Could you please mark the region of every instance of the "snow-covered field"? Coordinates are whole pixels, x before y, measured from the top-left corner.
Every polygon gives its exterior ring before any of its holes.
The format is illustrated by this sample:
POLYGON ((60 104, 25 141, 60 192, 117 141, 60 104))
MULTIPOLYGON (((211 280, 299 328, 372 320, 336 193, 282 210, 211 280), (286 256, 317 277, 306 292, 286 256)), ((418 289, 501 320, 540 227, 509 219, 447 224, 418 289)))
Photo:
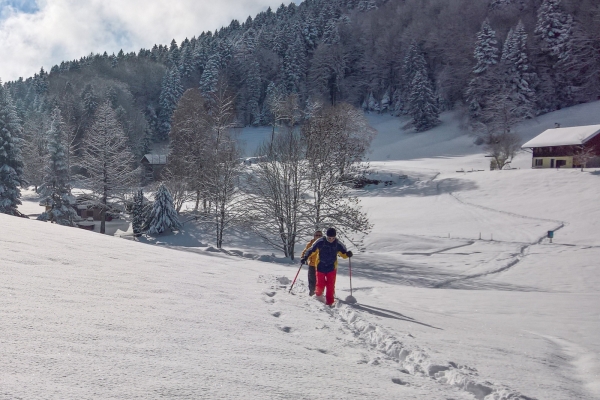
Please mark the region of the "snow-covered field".
MULTIPOLYGON (((214 250, 210 236, 190 222, 180 234, 144 239, 142 243, 0 214, 0 355, 0 399, 109 399, 154 398, 357 399, 600 399, 600 239, 597 235, 600 170, 530 170, 530 153, 521 154, 512 164, 513 170, 489 171, 489 160, 462 130, 459 117, 448 112, 439 128, 418 134, 402 131, 403 120, 371 114, 369 121, 378 131, 370 157, 374 176, 394 181, 393 185, 366 188, 357 192, 375 227, 352 259, 354 306, 340 302, 331 310, 307 296, 305 268, 291 294, 287 291, 299 267, 244 234, 227 237, 226 252, 214 250), (546 237, 548 230, 556 231, 552 244, 546 237)), ((524 142, 558 122, 563 126, 600 124, 600 101, 543 116, 518 127, 524 142)), ((268 129, 247 130, 240 133, 249 157, 268 129)), ((341 261, 336 295, 343 300, 349 293, 348 261, 341 261)), ((35 196, 28 193, 20 210, 28 214, 39 212, 35 196)))

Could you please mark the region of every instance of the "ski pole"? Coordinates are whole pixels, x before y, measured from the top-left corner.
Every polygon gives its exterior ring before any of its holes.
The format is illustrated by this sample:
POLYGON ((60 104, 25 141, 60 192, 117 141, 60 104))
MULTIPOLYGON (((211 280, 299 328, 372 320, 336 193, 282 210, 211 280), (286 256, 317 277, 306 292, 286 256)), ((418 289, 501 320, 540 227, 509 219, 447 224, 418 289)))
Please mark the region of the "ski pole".
POLYGON ((349 269, 350 285, 350 289, 351 293, 350 295, 352 298, 352 277, 351 262, 351 258, 347 259, 349 260, 349 269))
POLYGON ((296 275, 288 292, 289 293, 291 293, 291 291, 295 283, 301 269, 303 265, 302 263, 301 263, 296 275))

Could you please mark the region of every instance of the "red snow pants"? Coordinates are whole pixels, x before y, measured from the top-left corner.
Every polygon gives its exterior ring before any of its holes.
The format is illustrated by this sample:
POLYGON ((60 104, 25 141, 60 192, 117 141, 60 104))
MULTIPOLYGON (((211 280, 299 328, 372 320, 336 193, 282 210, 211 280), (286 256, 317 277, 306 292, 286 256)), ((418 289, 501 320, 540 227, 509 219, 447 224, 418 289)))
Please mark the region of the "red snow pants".
POLYGON ((326 273, 322 273, 317 270, 316 277, 316 286, 315 293, 317 296, 321 296, 326 288, 326 304, 330 305, 334 303, 335 286, 336 276, 336 270, 326 273))

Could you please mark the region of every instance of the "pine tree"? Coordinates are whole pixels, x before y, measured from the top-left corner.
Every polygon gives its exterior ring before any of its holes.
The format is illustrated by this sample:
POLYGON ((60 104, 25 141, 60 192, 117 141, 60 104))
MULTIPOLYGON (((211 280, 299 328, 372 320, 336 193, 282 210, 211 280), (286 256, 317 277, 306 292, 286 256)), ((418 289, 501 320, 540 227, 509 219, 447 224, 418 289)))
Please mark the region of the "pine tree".
POLYGON ((539 99, 540 103, 539 108, 545 111, 552 111, 563 106, 567 106, 573 103, 572 83, 562 65, 569 56, 569 49, 572 38, 573 20, 572 16, 563 11, 560 0, 544 0, 538 11, 538 16, 535 30, 539 51, 537 62, 541 80, 541 89, 539 99))
POLYGON ((171 68, 174 67, 179 68, 181 63, 181 53, 176 41, 173 39, 170 44, 168 59, 169 57, 169 65, 171 68))
POLYGON ((336 20, 332 19, 327 22, 325 26, 322 38, 322 42, 328 44, 338 44, 340 41, 340 36, 336 20))
POLYGON ((220 63, 219 58, 217 54, 213 54, 208 60, 204 69, 199 83, 199 87, 205 97, 209 97, 211 93, 213 93, 216 91, 219 74, 220 67, 220 63))
POLYGON ((161 184, 158 188, 154 198, 154 203, 150 217, 149 226, 147 233, 152 234, 160 234, 168 230, 176 231, 181 229, 182 225, 175 210, 172 197, 169 191, 165 185, 161 184))
POLYGON ((92 85, 88 84, 84 89, 82 93, 84 113, 85 112, 87 118, 92 118, 96 111, 98 104, 96 95, 94 89, 92 85))
POLYGON ((133 199, 132 212, 132 225, 134 236, 137 237, 141 236, 143 228, 145 224, 145 216, 144 201, 143 190, 140 190, 136 192, 133 199))
POLYGON ((297 93, 299 94, 303 92, 303 83, 305 82, 306 70, 306 51, 304 46, 304 42, 300 35, 296 35, 294 40, 288 48, 287 48, 283 62, 283 69, 285 77, 286 86, 288 93, 297 93))
POLYGON ((412 90, 409 97, 409 113, 413 119, 413 123, 417 132, 425 131, 432 128, 440 123, 438 108, 436 104, 436 98, 431 83, 426 74, 426 71, 421 70, 416 72, 411 86, 412 90))
POLYGON ((498 52, 499 54, 498 43, 496 37, 496 33, 490 26, 489 20, 485 20, 482 24, 482 27, 480 31, 477 35, 477 42, 474 53, 474 56, 476 60, 476 64, 473 70, 473 74, 482 74, 490 67, 498 63, 498 52))
POLYGON ((188 79, 192 76, 194 69, 194 64, 193 53, 194 51, 192 42, 186 40, 182 45, 181 54, 181 75, 182 79, 188 79))
POLYGON ((18 215, 17 207, 22 202, 18 199, 21 197, 20 186, 22 182, 23 163, 21 153, 21 126, 10 93, 3 86, 0 81, 0 213, 12 215, 18 215))
POLYGON ((427 68, 425 59, 419 45, 416 41, 412 41, 407 53, 404 58, 403 62, 402 77, 402 90, 405 100, 403 103, 407 103, 407 99, 409 98, 412 91, 412 83, 417 72, 418 71, 426 71, 427 68))
POLYGON ((532 118, 535 114, 535 92, 534 88, 536 76, 527 54, 527 34, 521 21, 520 20, 515 29, 510 30, 505 41, 501 59, 505 71, 508 96, 512 99, 516 107, 514 111, 516 117, 525 118, 532 118))
POLYGON ((246 80, 246 122, 252 125, 260 125, 260 114, 259 103, 261 92, 260 65, 256 60, 253 59, 248 62, 248 68, 246 80))
POLYGON ((41 194, 46 197, 46 204, 50 205, 51 209, 41 215, 39 219, 46 220, 62 225, 73 226, 73 221, 76 216, 75 208, 76 203, 74 198, 71 194, 71 187, 69 181, 69 174, 67 161, 69 148, 66 139, 65 127, 60 110, 57 106, 52 113, 50 130, 47 134, 48 142, 48 153, 46 171, 43 184, 40 189, 41 194))
POLYGON ((165 72, 163 79, 161 92, 159 100, 159 104, 161 108, 159 115, 159 140, 166 140, 171 129, 171 118, 179 100, 183 94, 180 75, 178 67, 173 66, 165 72))
POLYGON ((501 81, 491 70, 498 62, 498 51, 496 33, 491 27, 487 18, 482 24, 481 30, 477 33, 477 40, 474 52, 474 56, 476 63, 472 71, 473 78, 469 82, 466 93, 471 118, 476 119, 480 117, 482 112, 485 108, 488 97, 492 95, 500 89, 501 81))

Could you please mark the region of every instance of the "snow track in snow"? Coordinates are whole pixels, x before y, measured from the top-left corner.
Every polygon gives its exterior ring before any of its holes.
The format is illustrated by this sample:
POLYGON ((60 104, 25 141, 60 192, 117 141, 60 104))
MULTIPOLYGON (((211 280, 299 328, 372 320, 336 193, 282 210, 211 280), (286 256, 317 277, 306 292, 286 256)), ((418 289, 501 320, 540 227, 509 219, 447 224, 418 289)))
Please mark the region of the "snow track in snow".
MULTIPOLYGON (((480 379, 476 369, 465 365, 460 365, 451 361, 446 361, 434 359, 429 352, 416 345, 406 342, 414 338, 410 334, 406 334, 406 340, 400 340, 397 336, 380 326, 369 321, 361 316, 360 303, 355 306, 349 305, 338 299, 333 308, 323 307, 321 303, 307 299, 312 312, 326 312, 346 331, 350 333, 362 347, 371 352, 375 352, 398 364, 400 376, 392 381, 402 385, 407 384, 400 378, 407 374, 412 376, 434 380, 441 384, 454 386, 469 393, 479 400, 534 400, 501 384, 480 379)), ((270 289, 285 290, 281 283, 285 277, 261 276, 258 281, 270 284, 270 289)), ((302 281, 298 281, 292 292, 303 293, 307 290, 302 281)))

